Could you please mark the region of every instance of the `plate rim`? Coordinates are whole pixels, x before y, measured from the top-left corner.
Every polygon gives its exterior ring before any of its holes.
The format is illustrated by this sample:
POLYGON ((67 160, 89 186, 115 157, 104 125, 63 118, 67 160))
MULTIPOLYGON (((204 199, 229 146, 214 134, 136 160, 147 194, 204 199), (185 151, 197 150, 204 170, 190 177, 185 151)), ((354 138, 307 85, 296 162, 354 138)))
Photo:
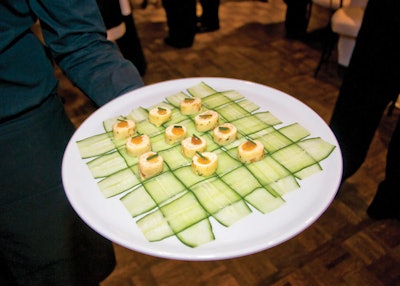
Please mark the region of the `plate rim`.
MULTIPOLYGON (((128 96, 144 96, 148 93, 152 93, 155 89, 175 85, 179 86, 184 82, 186 87, 180 87, 176 90, 184 90, 192 86, 188 82, 204 82, 213 87, 212 82, 220 82, 226 84, 235 83, 235 85, 247 85, 268 90, 288 98, 297 104, 299 104, 315 117, 327 128, 327 132, 331 135, 332 144, 336 145, 335 149, 337 162, 338 177, 332 189, 336 189, 335 194, 339 187, 342 168, 342 156, 338 142, 335 136, 326 123, 316 112, 307 105, 298 99, 284 92, 269 86, 251 81, 231 78, 217 77, 187 77, 189 78, 173 79, 151 84, 126 93, 112 100, 95 111, 86 119, 82 123, 76 130, 67 145, 64 155, 62 165, 62 175, 65 192, 70 203, 82 220, 98 233, 111 241, 124 247, 141 253, 157 257, 177 260, 198 261, 205 261, 227 259, 253 254, 273 247, 283 243, 299 234, 313 224, 326 210, 334 199, 333 191, 320 206, 317 212, 301 225, 292 228, 292 230, 289 234, 283 235, 283 238, 278 237, 274 240, 267 240, 257 246, 253 246, 217 253, 196 254, 194 255, 190 252, 184 253, 165 250, 163 251, 158 248, 138 246, 117 239, 106 231, 96 226, 92 218, 82 215, 82 209, 73 196, 71 191, 75 186, 71 185, 71 181, 67 180, 68 166, 67 160, 72 148, 76 148, 75 144, 82 129, 86 127, 91 121, 99 115, 107 111, 112 106, 117 106, 119 102, 124 102, 128 96)), ((165 99, 169 94, 160 99, 165 99)), ((79 158, 82 163, 84 161, 79 158)))

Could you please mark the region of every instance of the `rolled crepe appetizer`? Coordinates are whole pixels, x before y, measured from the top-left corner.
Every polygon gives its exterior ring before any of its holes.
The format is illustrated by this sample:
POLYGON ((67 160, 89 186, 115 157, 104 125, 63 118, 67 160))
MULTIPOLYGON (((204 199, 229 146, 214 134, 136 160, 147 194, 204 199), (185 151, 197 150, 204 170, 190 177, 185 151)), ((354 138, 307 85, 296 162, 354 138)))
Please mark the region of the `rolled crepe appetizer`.
POLYGON ((204 152, 202 153, 198 152, 193 156, 192 161, 192 169, 195 174, 201 176, 209 176, 213 174, 216 170, 218 166, 218 157, 215 153, 209 152, 204 152))
POLYGON ((154 176, 159 174, 163 171, 164 165, 164 161, 162 157, 158 154, 154 152, 150 151, 140 155, 138 165, 139 165, 139 169, 140 175, 142 179, 147 179, 154 176))
POLYGON ((142 154, 150 151, 151 149, 151 143, 149 137, 146 135, 139 135, 137 136, 131 137, 127 139, 126 146, 126 150, 128 154, 128 155, 136 157, 142 155, 142 154))
POLYGON ((185 139, 181 141, 182 151, 183 155, 188 158, 192 158, 196 153, 196 152, 200 152, 201 153, 205 151, 207 147, 207 143, 205 139, 197 136, 196 135, 192 135, 192 136, 185 139))
POLYGON ((158 107, 151 109, 149 113, 149 121, 153 124, 157 126, 157 127, 162 125, 164 123, 171 119, 172 114, 170 109, 169 108, 161 107, 158 107))
POLYGON ((133 136, 136 132, 136 124, 134 121, 130 120, 118 120, 113 126, 113 134, 115 139, 122 139, 127 138, 133 136))
POLYGON ((182 114, 187 115, 191 115, 200 112, 200 111, 202 107, 202 103, 200 98, 192 97, 188 97, 181 101, 180 106, 180 110, 182 114))
POLYGON ((224 123, 216 127, 213 131, 213 135, 214 141, 220 145, 225 145, 230 143, 237 139, 237 128, 232 124, 228 123, 224 123))
POLYGON ((165 139, 167 144, 173 144, 177 142, 179 142, 186 138, 187 132, 186 127, 181 125, 170 125, 165 131, 165 139))
POLYGON ((260 141, 256 140, 248 140, 239 145, 238 150, 238 158, 241 162, 245 163, 249 163, 254 162, 260 160, 264 157, 264 147, 262 143, 260 141))
POLYGON ((218 125, 219 117, 218 113, 212 110, 209 110, 195 116, 195 127, 197 131, 201 132, 205 132, 213 129, 218 125))

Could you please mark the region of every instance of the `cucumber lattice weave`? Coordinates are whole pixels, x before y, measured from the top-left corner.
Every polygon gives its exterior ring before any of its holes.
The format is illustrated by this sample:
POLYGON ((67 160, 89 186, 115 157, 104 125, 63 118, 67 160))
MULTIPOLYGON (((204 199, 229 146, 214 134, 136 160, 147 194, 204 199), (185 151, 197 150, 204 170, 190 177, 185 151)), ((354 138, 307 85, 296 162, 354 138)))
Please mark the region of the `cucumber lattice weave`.
POLYGON ((136 121, 137 133, 149 135, 152 146, 152 151, 157 152, 165 161, 163 173, 146 180, 139 179, 138 158, 128 155, 125 149, 125 140, 117 140, 113 138, 112 127, 119 117, 104 119, 104 132, 81 140, 77 142, 81 156, 86 162, 103 195, 108 198, 117 196, 136 222, 145 237, 150 241, 158 241, 174 235, 187 246, 196 247, 216 239, 212 230, 212 223, 219 223, 227 227, 256 210, 265 214, 278 208, 285 203, 283 197, 286 193, 300 188, 300 181, 322 170, 320 162, 328 157, 336 147, 319 137, 310 137, 310 133, 298 123, 286 125, 269 111, 260 111, 258 106, 234 90, 218 91, 203 82, 196 85, 176 94, 166 97, 164 101, 153 106, 136 108, 123 117, 136 121), (183 156, 180 144, 169 145, 165 141, 164 129, 171 124, 185 125, 188 136, 195 134, 206 139, 208 152, 215 152, 218 156, 218 166, 214 175, 209 177, 196 176, 191 169, 191 160, 183 156), (220 115, 219 123, 230 122, 238 128, 238 139, 228 145, 220 146, 214 142, 211 131, 202 133, 195 130, 194 115, 182 115, 179 108, 180 102, 190 96, 202 98, 202 110, 214 110, 220 115), (244 164, 237 159, 237 147, 244 141, 249 139, 262 141, 266 153, 263 159, 254 163, 244 164), (172 119, 158 128, 148 121, 148 112, 155 106, 168 107, 172 112, 172 119))

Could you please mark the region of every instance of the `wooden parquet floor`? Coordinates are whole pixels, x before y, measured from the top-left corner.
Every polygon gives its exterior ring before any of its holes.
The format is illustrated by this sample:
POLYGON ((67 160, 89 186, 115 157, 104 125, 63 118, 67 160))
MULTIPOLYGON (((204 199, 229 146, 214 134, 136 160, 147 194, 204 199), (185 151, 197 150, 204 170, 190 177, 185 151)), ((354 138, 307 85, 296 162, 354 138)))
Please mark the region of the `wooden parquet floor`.
MULTIPOLYGON (((374 195, 378 183, 383 177, 386 149, 391 131, 400 112, 396 110, 392 117, 384 117, 375 137, 366 161, 358 173, 346 182, 335 199, 326 211, 312 226, 288 241, 271 249, 247 256, 219 261, 197 262, 178 261, 148 256, 115 245, 117 264, 114 272, 103 282, 102 286, 126 285, 149 286, 204 285, 216 286, 289 285, 361 285, 365 286, 400 285, 400 222, 391 220, 375 221, 367 217, 366 210, 374 195)), ((163 44, 163 39, 166 35, 166 21, 164 11, 160 5, 151 4, 145 9, 134 9, 134 17, 148 64, 148 69, 143 78, 147 85, 170 79, 201 76, 237 78, 261 83, 283 91, 299 99, 315 110, 324 120, 329 121, 341 81, 332 54, 332 61, 323 67, 317 78, 312 75, 320 57, 320 42, 311 40, 306 42, 286 39, 283 22, 286 8, 282 0, 271 0, 267 3, 256 1, 227 1, 222 1, 220 9, 221 29, 215 32, 197 35, 193 48, 177 50, 163 44)), ((61 81, 60 93, 64 98, 67 112, 77 126, 95 110, 91 103, 58 72, 61 81)), ((314 7, 308 32, 313 33, 326 24, 327 14, 325 10, 314 7)))

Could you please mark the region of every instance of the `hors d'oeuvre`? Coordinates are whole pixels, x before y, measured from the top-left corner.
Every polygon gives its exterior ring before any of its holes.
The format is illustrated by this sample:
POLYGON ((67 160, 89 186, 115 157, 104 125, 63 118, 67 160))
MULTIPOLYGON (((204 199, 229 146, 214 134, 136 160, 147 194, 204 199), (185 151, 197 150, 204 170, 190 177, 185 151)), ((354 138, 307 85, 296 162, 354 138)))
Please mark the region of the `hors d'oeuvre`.
POLYGON ((165 131, 165 139, 167 144, 173 144, 177 142, 179 142, 186 138, 187 132, 186 127, 181 125, 170 125, 165 131))
POLYGON ((124 120, 119 119, 118 120, 113 126, 113 134, 115 139, 122 139, 127 138, 133 136, 136 132, 136 124, 133 120, 123 119, 124 120))
POLYGON ((151 143, 149 138, 147 135, 143 134, 144 135, 139 135, 128 138, 126 142, 126 149, 127 153, 131 156, 139 156, 144 153, 149 152, 151 149, 151 143))
POLYGON ((140 175, 142 179, 147 179, 154 176, 159 174, 163 171, 164 165, 164 161, 162 157, 158 154, 154 152, 150 151, 139 156, 139 163, 138 161, 140 175))
POLYGON ((212 110, 208 110, 204 112, 195 116, 195 127, 197 131, 202 132, 206 132, 206 131, 214 129, 218 124, 219 120, 219 114, 216 112, 212 110))
POLYGON ((189 97, 184 99, 183 99, 180 104, 180 110, 182 114, 187 115, 191 115, 200 112, 202 105, 201 99, 196 97, 189 97))
POLYGON ((224 123, 214 128, 213 133, 213 137, 214 141, 220 145, 225 145, 230 143, 237 139, 237 129, 233 124, 229 123, 224 123))
POLYGON ((264 157, 264 147, 262 143, 260 141, 256 140, 247 140, 238 146, 238 158, 241 162, 245 163, 249 163, 254 162, 260 160, 264 157))
POLYGON ((192 158, 196 153, 196 152, 200 152, 200 153, 205 151, 207 147, 207 143, 205 139, 197 136, 196 135, 192 135, 192 136, 185 139, 181 141, 182 152, 184 156, 188 158, 192 158))
POLYGON ((206 152, 200 153, 201 152, 196 152, 192 159, 192 165, 191 163, 192 170, 196 175, 203 176, 209 176, 213 174, 216 170, 218 166, 218 156, 214 153, 210 152, 206 152))
POLYGON ((151 109, 149 113, 149 121, 153 124, 158 127, 160 126, 171 119, 172 114, 170 109, 165 107, 156 107, 152 109, 151 109))

